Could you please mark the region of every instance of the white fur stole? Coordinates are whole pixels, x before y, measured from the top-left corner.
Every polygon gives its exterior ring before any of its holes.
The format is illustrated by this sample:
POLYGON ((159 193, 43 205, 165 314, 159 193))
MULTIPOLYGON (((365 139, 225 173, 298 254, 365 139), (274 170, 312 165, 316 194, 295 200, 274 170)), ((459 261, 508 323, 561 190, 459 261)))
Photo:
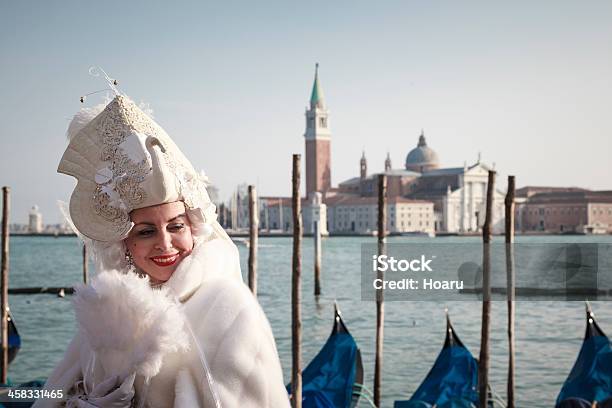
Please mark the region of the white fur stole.
POLYGON ((117 375, 122 378, 133 372, 146 378, 152 378, 160 371, 164 355, 174 352, 185 351, 190 347, 184 315, 178 303, 171 298, 167 289, 151 289, 148 277, 141 278, 133 273, 123 274, 116 271, 105 271, 94 277, 89 285, 82 285, 76 289, 76 295, 73 301, 79 328, 95 353, 96 361, 104 368, 105 377, 117 375))

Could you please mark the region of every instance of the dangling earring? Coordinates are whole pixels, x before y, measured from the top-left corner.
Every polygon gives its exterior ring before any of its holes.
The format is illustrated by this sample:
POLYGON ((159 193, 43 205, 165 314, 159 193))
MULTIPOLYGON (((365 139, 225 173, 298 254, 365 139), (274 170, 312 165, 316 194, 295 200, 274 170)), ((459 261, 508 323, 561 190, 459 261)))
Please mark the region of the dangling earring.
POLYGON ((133 257, 129 251, 126 251, 125 256, 126 263, 129 270, 132 270, 134 267, 134 261, 133 257))
POLYGON ((146 276, 146 274, 138 268, 135 265, 133 257, 129 251, 126 251, 125 256, 127 266, 129 271, 136 273, 138 276, 142 278, 146 276))

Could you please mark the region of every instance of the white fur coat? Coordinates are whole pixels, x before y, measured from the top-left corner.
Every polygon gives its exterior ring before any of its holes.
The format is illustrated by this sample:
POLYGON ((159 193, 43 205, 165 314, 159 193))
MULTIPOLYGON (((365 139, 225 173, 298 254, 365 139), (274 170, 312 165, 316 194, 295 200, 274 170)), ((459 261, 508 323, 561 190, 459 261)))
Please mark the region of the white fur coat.
MULTIPOLYGON (((95 277, 89 286, 79 288, 74 302, 79 328, 64 357, 48 379, 44 388, 69 390, 76 382, 82 381, 92 387, 113 375, 124 376, 136 371, 136 396, 145 402, 147 407, 217 407, 215 400, 224 408, 243 407, 288 407, 289 403, 274 341, 269 324, 256 300, 242 281, 236 247, 226 240, 216 239, 197 246, 189 257, 185 258, 162 290, 150 289, 148 280, 115 272, 104 272, 95 277)), ((58 406, 58 401, 38 400, 34 407, 58 406)))

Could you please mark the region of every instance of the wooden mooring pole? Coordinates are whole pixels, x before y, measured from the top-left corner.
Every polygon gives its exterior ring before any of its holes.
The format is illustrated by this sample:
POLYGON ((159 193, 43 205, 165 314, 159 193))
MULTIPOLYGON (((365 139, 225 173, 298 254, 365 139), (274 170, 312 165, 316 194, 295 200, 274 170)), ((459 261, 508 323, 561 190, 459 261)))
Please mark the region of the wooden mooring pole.
POLYGON ((257 195, 255 186, 249 184, 248 188, 249 210, 249 247, 248 270, 248 281, 249 287, 255 297, 257 295, 257 260, 258 238, 259 221, 257 203, 257 195))
POLYGON ((514 392, 515 388, 514 383, 515 349, 514 329, 515 323, 515 305, 514 301, 515 295, 514 245, 515 223, 514 213, 515 205, 514 201, 515 195, 515 176, 508 176, 508 190, 505 199, 505 231, 507 286, 508 330, 507 328, 509 349, 508 362, 507 397, 507 408, 515 408, 515 403, 514 392))
POLYGON ((318 297, 321 293, 320 274, 321 276, 321 240, 320 221, 316 220, 314 223, 314 286, 314 295, 318 297))
POLYGON ((83 280, 84 284, 88 284, 88 253, 87 246, 85 242, 83 242, 82 256, 83 260, 82 259, 83 265, 82 263, 83 276, 83 280))
POLYGON ((5 185, 2 189, 3 202, 2 223, 2 246, 1 269, 1 283, 0 298, 1 308, 1 324, 2 360, 0 370, 0 381, 3 385, 7 383, 8 367, 8 286, 9 264, 9 232, 10 188, 5 185))
MULTIPOLYGON (((382 368, 383 363, 384 319, 384 299, 382 289, 377 289, 376 296, 376 340, 375 361, 374 384, 374 403, 376 407, 381 407, 382 368)), ((386 175, 380 174, 378 178, 378 255, 385 254, 386 218, 386 175)), ((377 271, 377 279, 384 279, 384 273, 381 271, 377 271)))
POLYGON ((480 407, 487 407, 488 392, 489 350, 490 323, 491 317, 491 284, 490 280, 491 266, 490 252, 491 232, 492 216, 493 214, 495 179, 496 172, 491 170, 488 174, 488 179, 486 203, 486 213, 483 228, 483 281, 482 293, 483 297, 482 312, 481 342, 480 346, 479 367, 479 395, 480 407))
POLYGON ((292 183, 292 204, 293 226, 293 246, 292 275, 292 371, 291 383, 292 408, 302 408, 302 383, 301 360, 301 250, 302 228, 300 193, 300 154, 293 154, 293 160, 292 183))

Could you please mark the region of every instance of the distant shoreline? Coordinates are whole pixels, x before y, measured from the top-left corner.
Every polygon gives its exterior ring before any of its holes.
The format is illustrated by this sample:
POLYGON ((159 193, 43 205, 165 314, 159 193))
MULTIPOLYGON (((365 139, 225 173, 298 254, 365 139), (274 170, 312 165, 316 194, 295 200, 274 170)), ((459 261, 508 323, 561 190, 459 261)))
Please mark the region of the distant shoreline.
MULTIPOLYGON (((77 235, 73 233, 10 233, 10 237, 44 237, 63 238, 76 237, 77 235)), ((600 236, 608 236, 612 234, 582 234, 578 233, 566 234, 539 232, 535 231, 522 233, 516 232, 514 236, 573 236, 577 235, 600 236)), ((481 236, 481 232, 475 233, 440 233, 433 237, 476 237, 481 236)), ((367 234, 336 233, 328 236, 325 238, 344 237, 374 237, 377 235, 367 234)), ((260 232, 258 236, 262 238, 288 237, 292 237, 293 233, 276 233, 260 232)), ((248 232, 228 233, 228 235, 233 238, 248 238, 249 236, 248 232)), ((415 234, 417 235, 403 235, 408 237, 427 237, 426 233, 425 235, 415 234)), ((398 234, 390 234, 389 237, 397 237, 402 235, 398 234)), ((304 234, 305 237, 312 237, 312 234, 304 234)), ((496 234, 499 236, 503 236, 503 234, 496 234)))

